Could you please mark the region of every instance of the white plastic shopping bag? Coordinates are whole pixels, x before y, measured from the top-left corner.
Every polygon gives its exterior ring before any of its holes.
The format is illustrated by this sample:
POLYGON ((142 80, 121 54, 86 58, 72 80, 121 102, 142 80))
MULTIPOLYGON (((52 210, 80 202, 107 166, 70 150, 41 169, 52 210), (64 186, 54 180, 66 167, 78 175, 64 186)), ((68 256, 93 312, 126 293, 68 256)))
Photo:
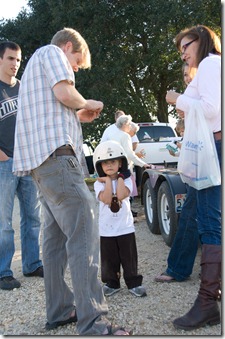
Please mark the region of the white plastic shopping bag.
POLYGON ((217 154, 213 134, 210 130, 205 119, 200 103, 196 101, 188 113, 185 117, 185 129, 184 136, 179 159, 178 162, 178 171, 180 174, 182 181, 198 190, 213 186, 221 185, 221 175, 218 157, 217 154))

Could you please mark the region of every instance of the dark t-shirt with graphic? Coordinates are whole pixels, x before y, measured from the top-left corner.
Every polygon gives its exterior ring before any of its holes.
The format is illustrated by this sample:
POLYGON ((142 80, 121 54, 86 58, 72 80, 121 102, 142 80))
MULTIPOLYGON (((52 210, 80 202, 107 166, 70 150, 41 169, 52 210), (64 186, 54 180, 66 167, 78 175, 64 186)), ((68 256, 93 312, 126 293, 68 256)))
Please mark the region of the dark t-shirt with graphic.
POLYGON ((5 152, 8 157, 13 157, 14 143, 14 138, 16 118, 17 111, 18 97, 18 93, 19 89, 20 81, 16 79, 16 83, 13 85, 9 85, 5 83, 0 80, 0 149, 5 152))

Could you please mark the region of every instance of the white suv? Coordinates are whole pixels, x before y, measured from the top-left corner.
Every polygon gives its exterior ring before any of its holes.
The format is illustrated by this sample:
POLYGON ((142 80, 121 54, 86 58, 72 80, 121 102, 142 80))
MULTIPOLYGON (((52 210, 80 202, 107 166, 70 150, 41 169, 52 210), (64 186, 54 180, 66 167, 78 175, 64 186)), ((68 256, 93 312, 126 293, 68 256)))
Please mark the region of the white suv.
POLYGON ((178 159, 170 154, 166 146, 168 142, 178 140, 182 140, 177 135, 175 131, 169 123, 142 122, 144 123, 137 123, 140 127, 139 131, 137 132, 137 136, 139 140, 139 143, 137 147, 136 152, 144 150, 145 158, 142 159, 149 164, 165 165, 163 164, 176 164, 178 159))

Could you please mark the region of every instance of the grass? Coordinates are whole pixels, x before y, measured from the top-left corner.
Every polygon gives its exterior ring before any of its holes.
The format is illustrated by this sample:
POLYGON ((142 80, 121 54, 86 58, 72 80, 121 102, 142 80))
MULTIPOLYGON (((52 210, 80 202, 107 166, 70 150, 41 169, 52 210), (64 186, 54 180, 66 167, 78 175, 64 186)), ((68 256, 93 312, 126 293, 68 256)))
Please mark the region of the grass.
POLYGON ((96 180, 98 178, 85 178, 85 182, 88 184, 93 184, 96 180))

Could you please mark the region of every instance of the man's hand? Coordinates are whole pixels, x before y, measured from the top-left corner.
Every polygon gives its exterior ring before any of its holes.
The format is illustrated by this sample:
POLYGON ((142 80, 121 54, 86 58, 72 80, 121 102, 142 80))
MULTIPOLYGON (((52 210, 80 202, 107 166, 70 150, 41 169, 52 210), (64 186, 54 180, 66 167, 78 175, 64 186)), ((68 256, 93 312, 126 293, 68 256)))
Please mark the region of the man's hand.
POLYGON ((86 104, 85 104, 84 108, 81 109, 77 111, 77 114, 79 118, 80 122, 92 122, 94 119, 99 118, 100 113, 102 110, 104 105, 103 104, 101 101, 97 101, 90 99, 91 100, 86 100, 86 104))
POLYGON ((9 158, 0 148, 0 161, 7 161, 9 158))
POLYGON ((83 108, 87 110, 99 112, 99 114, 102 110, 104 105, 101 101, 91 100, 93 99, 88 99, 85 104, 83 108))
POLYGON ((86 123, 91 122, 95 119, 99 117, 100 112, 98 110, 92 111, 94 110, 81 109, 77 111, 77 114, 79 118, 80 122, 86 123))

